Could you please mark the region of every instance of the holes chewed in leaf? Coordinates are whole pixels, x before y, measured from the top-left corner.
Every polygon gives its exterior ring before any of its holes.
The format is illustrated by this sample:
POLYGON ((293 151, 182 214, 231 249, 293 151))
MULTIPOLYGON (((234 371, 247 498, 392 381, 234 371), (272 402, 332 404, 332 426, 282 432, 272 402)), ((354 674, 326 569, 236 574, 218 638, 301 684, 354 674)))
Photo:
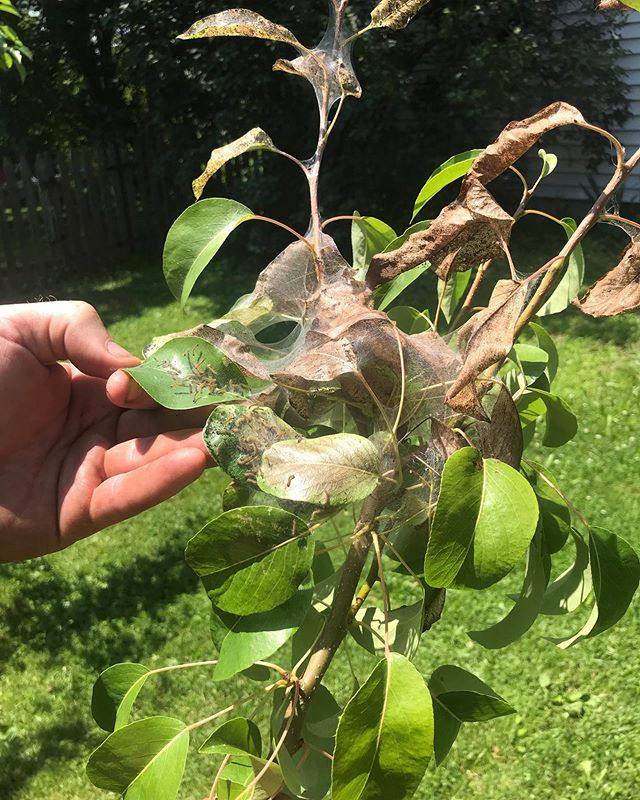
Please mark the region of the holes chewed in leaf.
POLYGON ((640 309, 640 238, 636 238, 625 250, 621 262, 612 270, 592 286, 583 299, 574 301, 575 305, 586 314, 595 317, 604 317, 613 316, 640 309))
POLYGON ((444 209, 428 229, 412 234, 399 249, 375 256, 372 260, 367 279, 370 286, 377 286, 426 261, 430 261, 436 274, 444 281, 452 272, 465 271, 482 262, 502 255, 509 240, 514 220, 495 201, 492 195, 477 180, 467 180, 457 200, 444 209))

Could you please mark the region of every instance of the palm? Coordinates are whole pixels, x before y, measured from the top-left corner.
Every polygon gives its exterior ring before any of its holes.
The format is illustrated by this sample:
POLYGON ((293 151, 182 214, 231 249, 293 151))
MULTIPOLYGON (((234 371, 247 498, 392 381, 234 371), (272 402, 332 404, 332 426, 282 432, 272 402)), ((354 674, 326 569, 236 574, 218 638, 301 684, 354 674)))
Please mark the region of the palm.
MULTIPOLYGON (((69 364, 44 364, 33 353, 28 344, 0 331, 0 406, 4 410, 0 420, 0 532, 3 538, 0 560, 29 557, 62 548, 76 540, 138 512, 176 492, 200 474, 205 464, 198 432, 191 429, 168 435, 161 432, 184 428, 195 421, 172 417, 158 410, 125 410, 114 405, 107 395, 107 377, 90 377, 69 364)), ((126 393, 124 375, 120 374, 121 381, 110 381, 121 400, 126 393)))

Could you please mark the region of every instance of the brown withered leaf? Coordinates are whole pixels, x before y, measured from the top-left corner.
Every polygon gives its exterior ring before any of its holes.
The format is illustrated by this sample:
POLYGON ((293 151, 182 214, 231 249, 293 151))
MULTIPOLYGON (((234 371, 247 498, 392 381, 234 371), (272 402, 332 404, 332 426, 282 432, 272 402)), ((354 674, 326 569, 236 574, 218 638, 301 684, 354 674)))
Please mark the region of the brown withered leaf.
POLYGON ((439 335, 431 332, 410 336, 399 331, 383 314, 361 307, 357 312, 353 311, 350 323, 336 326, 329 335, 313 330, 307 333, 304 345, 299 348, 293 360, 273 375, 274 380, 291 391, 306 392, 306 396, 292 401, 298 411, 300 406, 310 407, 308 398, 314 395, 339 396, 369 416, 379 414, 380 405, 386 409, 390 419, 394 421, 402 401, 401 424, 415 425, 430 417, 446 418, 453 413, 444 406, 445 391, 459 372, 462 362, 439 335), (404 392, 401 380, 404 372, 404 392))
POLYGON ((382 0, 373 10, 371 14, 371 27, 385 27, 395 30, 400 30, 406 27, 411 20, 430 0, 382 0))
POLYGON ((622 259, 618 265, 593 285, 582 299, 578 299, 573 302, 581 311, 593 317, 605 317, 614 316, 640 309, 640 236, 632 241, 624 252, 622 259))
POLYGON ((599 11, 628 11, 629 7, 619 0, 594 0, 594 10, 599 11))
POLYGON ((443 465, 453 453, 469 444, 462 435, 434 417, 431 421, 431 433, 430 446, 436 449, 441 459, 443 465))
POLYGON ((584 117, 575 107, 563 102, 556 102, 546 107, 532 116, 523 120, 509 123, 492 145, 491 143, 476 159, 465 181, 477 180, 485 185, 499 176, 520 158, 545 134, 559 127, 585 122, 584 117))
POLYGON ((374 256, 367 277, 368 285, 375 287, 426 261, 431 262, 433 270, 444 281, 452 272, 469 270, 486 260, 501 256, 509 241, 514 220, 497 203, 489 191, 478 180, 469 180, 465 184, 457 200, 442 210, 428 229, 415 233, 397 250, 374 256))
MULTIPOLYGON (((494 458, 504 462, 519 470, 524 446, 522 428, 518 412, 512 397, 506 387, 502 384, 496 396, 492 391, 488 398, 493 404, 489 411, 490 422, 478 421, 475 426, 475 435, 471 436, 484 458, 494 458)), ((485 400, 485 409, 487 404, 485 400)))
POLYGON ((192 25, 185 33, 177 37, 184 40, 214 37, 249 37, 282 42, 289 44, 304 52, 304 48, 292 32, 280 25, 272 22, 256 12, 244 9, 231 9, 205 17, 192 25))
POLYGON ((192 184, 193 191, 196 201, 200 199, 205 188, 210 179, 229 161, 251 151, 268 150, 273 152, 277 150, 270 137, 260 128, 254 128, 238 139, 228 144, 213 150, 203 173, 192 184))
POLYGON ((512 348, 516 324, 522 309, 526 292, 526 286, 509 280, 504 280, 497 283, 492 295, 488 308, 480 312, 459 329, 457 336, 458 347, 464 361, 462 369, 447 394, 446 403, 454 410, 488 422, 488 417, 479 402, 475 381, 486 370, 506 357, 512 348))

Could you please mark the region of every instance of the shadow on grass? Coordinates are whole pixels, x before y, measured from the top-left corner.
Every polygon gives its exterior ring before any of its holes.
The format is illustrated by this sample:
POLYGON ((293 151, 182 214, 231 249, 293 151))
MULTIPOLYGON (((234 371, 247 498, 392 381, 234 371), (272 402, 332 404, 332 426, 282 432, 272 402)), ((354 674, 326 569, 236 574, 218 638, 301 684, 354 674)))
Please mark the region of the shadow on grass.
POLYGON ((164 609, 181 594, 195 592, 198 585, 197 578, 184 561, 182 550, 175 542, 185 540, 187 528, 191 534, 197 525, 187 525, 184 530, 174 532, 169 543, 160 546, 153 557, 140 556, 126 566, 112 565, 102 575, 93 571, 72 580, 62 576, 46 561, 6 566, 0 573, 5 584, 10 587, 10 594, 4 597, 0 610, 2 625, 0 629, 0 663, 10 661, 18 668, 21 657, 29 652, 44 653, 53 660, 62 651, 72 654, 93 670, 100 671, 110 664, 125 660, 138 660, 141 652, 151 653, 166 640, 168 628, 161 620, 164 609))
POLYGON ((2 748, 2 769, 0 773, 0 796, 5 800, 13 800, 20 796, 20 791, 31 778, 46 767, 47 763, 71 760, 86 753, 89 730, 82 720, 72 718, 61 723, 55 723, 41 728, 36 731, 29 731, 28 743, 19 734, 2 748))
POLYGON ((19 734, 3 748, 2 770, 0 774, 0 796, 5 800, 12 800, 20 796, 20 789, 49 762, 69 761, 86 752, 86 742, 89 731, 84 723, 78 719, 68 719, 61 723, 47 726, 36 731, 29 731, 29 741, 25 742, 19 734))

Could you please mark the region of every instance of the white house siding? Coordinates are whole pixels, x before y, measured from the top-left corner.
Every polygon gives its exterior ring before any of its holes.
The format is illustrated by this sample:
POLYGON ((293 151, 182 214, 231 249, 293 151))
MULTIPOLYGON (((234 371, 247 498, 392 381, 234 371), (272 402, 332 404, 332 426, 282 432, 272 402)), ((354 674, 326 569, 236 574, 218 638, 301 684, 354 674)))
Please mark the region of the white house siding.
MULTIPOLYGON (((581 153, 579 144, 563 142, 561 136, 552 139, 550 135, 546 149, 557 154, 559 158, 559 164, 555 173, 544 181, 539 188, 539 196, 567 200, 588 200, 594 198, 594 189, 591 185, 590 176, 600 190, 612 175, 615 159, 613 155, 610 163, 602 163, 595 172, 587 167, 587 158, 581 153)), ((640 147, 640 13, 630 11, 626 16, 621 32, 624 48, 628 53, 619 60, 619 68, 624 72, 627 83, 631 115, 624 127, 612 130, 629 153, 640 147)), ((640 202, 640 174, 629 176, 625 184, 622 199, 627 202, 640 202)), ((584 10, 580 11, 570 10, 576 3, 568 3, 567 11, 563 16, 563 24, 570 25, 585 15, 584 10)))

